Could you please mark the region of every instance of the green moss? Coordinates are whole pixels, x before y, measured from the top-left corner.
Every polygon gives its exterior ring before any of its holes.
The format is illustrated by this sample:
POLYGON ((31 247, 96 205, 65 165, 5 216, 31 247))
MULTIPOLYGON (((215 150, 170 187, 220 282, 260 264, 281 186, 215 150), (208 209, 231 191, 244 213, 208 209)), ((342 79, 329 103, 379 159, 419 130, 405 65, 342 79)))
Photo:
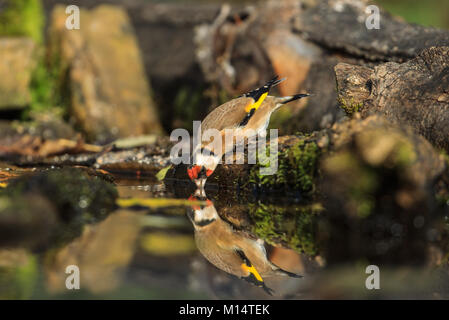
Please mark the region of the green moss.
POLYGON ((439 152, 440 155, 442 156, 446 166, 446 170, 448 170, 449 172, 449 155, 446 150, 442 149, 440 149, 439 152))
POLYGON ((279 129, 280 131, 280 135, 284 134, 287 132, 282 132, 283 128, 287 125, 292 121, 292 114, 291 109, 290 109, 286 107, 285 108, 281 108, 272 114, 268 128, 268 130, 271 129, 279 129))
POLYGON ((24 36, 32 38, 36 43, 41 44, 43 41, 43 29, 45 22, 43 8, 40 0, 8 0, 2 1, 3 7, 0 13, 0 36, 24 36))
POLYGON ((305 194, 311 195, 315 189, 315 180, 317 173, 317 164, 320 153, 319 149, 315 142, 302 139, 299 142, 283 151, 278 153, 278 171, 273 175, 260 175, 261 164, 257 164, 250 171, 249 183, 255 184, 263 188, 274 189, 290 189, 297 190, 305 194))
POLYGON ((197 119, 202 102, 202 97, 203 93, 202 90, 195 89, 190 87, 185 86, 180 88, 175 97, 174 102, 175 117, 182 121, 182 126, 188 130, 193 130, 193 121, 197 119))
POLYGON ((219 92, 217 92, 216 101, 217 99, 217 105, 220 105, 225 103, 236 97, 231 95, 225 90, 223 89, 214 89, 219 92))
POLYGON ((25 264, 13 267, 0 267, 0 289, 0 299, 29 299, 32 295, 36 285, 38 277, 38 266, 36 257, 33 256, 29 256, 25 264))
POLYGON ((352 116, 354 113, 358 112, 362 109, 363 105, 363 103, 361 102, 359 103, 355 103, 352 97, 350 100, 350 101, 340 98, 338 100, 340 108, 342 108, 348 116, 352 116))
MULTIPOLYGON (((37 112, 35 113, 46 111, 57 111, 56 114, 65 115, 68 103, 64 98, 63 92, 65 83, 63 77, 57 58, 52 59, 51 63, 47 63, 44 59, 42 54, 38 54, 38 62, 36 67, 33 72, 30 87, 32 101, 28 111, 32 113, 37 112)), ((68 99, 69 95, 66 95, 66 99, 68 99)))
POLYGON ((282 245, 301 253, 314 256, 318 253, 318 249, 315 240, 317 224, 316 217, 323 210, 321 205, 317 204, 306 206, 300 206, 282 207, 273 205, 253 204, 249 204, 249 214, 252 221, 252 232, 256 235, 272 245, 282 245))
POLYGON ((357 176, 358 177, 354 177, 353 184, 348 186, 348 195, 349 201, 353 203, 356 210, 357 214, 360 218, 366 218, 372 213, 375 206, 375 192, 378 186, 377 174, 372 168, 364 166, 358 166, 354 169, 357 176))
POLYGON ((446 0, 434 0, 430 1, 412 0, 375 0, 379 4, 390 13, 396 15, 403 17, 406 21, 427 26, 431 26, 439 28, 449 28, 448 14, 449 10, 449 2, 446 0))
POLYGON ((28 118, 30 113, 50 110, 55 111, 59 114, 63 114, 65 102, 62 97, 63 84, 61 80, 61 73, 57 57, 51 57, 51 61, 47 62, 44 58, 45 54, 43 45, 44 35, 45 17, 42 4, 40 0, 7 0, 0 12, 0 36, 21 36, 28 37, 34 40, 37 45, 37 49, 35 53, 36 65, 33 71, 30 85, 31 99, 31 103, 29 109, 24 113, 24 117, 28 118))
POLYGON ((399 141, 396 146, 393 157, 394 157, 393 162, 397 165, 401 167, 406 167, 410 165, 414 162, 415 162, 417 157, 414 146, 408 141, 399 141))
MULTIPOLYGON (((436 186, 435 195, 436 200, 439 206, 443 208, 449 208, 449 156, 446 151, 443 149, 441 150, 440 151, 440 155, 443 157, 446 167, 445 171, 443 175, 444 177, 440 180, 436 186)), ((446 218, 446 222, 448 227, 448 233, 449 231, 449 214, 446 218)))
POLYGON ((446 190, 443 191, 435 195, 435 198, 438 205, 444 208, 445 206, 449 206, 449 192, 446 190))
POLYGON ((342 181, 336 181, 342 193, 340 196, 347 200, 347 203, 353 207, 357 215, 361 218, 367 218, 371 213, 375 206, 375 199, 374 194, 378 187, 377 171, 374 168, 363 163, 360 160, 357 156, 348 151, 342 151, 327 158, 324 163, 327 172, 333 175, 340 177, 342 181))

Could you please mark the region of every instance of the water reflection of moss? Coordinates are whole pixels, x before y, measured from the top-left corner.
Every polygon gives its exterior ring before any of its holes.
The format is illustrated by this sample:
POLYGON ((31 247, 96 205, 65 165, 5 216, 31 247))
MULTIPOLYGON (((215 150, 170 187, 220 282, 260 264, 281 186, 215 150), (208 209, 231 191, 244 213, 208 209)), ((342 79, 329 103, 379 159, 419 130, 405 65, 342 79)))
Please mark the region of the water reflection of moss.
POLYGON ((347 199, 349 203, 353 205, 359 217, 366 217, 371 214, 371 212, 374 207, 374 199, 373 195, 378 185, 377 175, 374 169, 361 163, 357 158, 357 157, 348 151, 344 151, 333 155, 325 160, 324 165, 327 171, 336 174, 340 174, 345 177, 346 183, 342 181, 340 185, 344 186, 344 194, 340 195, 347 199))
POLYGON ((277 245, 281 244, 297 251, 314 257, 318 253, 318 249, 315 240, 316 229, 317 225, 316 217, 323 209, 320 204, 314 204, 306 206, 296 206, 282 207, 274 205, 249 204, 249 214, 253 223, 252 230, 254 234, 266 241, 272 245, 277 245))
MULTIPOLYGON (((443 179, 442 180, 441 178, 436 187, 435 194, 436 200, 439 205, 445 208, 449 208, 449 156, 445 150, 440 150, 440 156, 443 157, 446 166, 446 170, 445 170, 443 179)), ((448 226, 449 224, 449 212, 448 214, 448 226)))
POLYGON ((24 264, 16 266, 0 267, 0 299, 28 299, 32 296, 38 277, 38 267, 36 257, 29 255, 24 264))
POLYGON ((277 172, 273 175, 261 175, 260 172, 261 165, 255 165, 252 169, 251 167, 249 182, 268 189, 289 189, 298 190, 304 194, 312 194, 315 189, 315 178, 317 174, 317 164, 320 153, 319 149, 315 142, 302 139, 293 146, 283 151, 279 152, 278 157, 278 167, 277 172))

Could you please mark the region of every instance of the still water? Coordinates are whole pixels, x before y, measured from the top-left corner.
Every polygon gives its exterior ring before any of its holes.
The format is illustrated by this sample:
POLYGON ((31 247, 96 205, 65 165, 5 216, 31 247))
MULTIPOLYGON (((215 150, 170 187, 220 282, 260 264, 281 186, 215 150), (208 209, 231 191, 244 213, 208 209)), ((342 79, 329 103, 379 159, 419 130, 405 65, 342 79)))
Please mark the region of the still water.
MULTIPOLYGON (((112 210, 101 213, 101 217, 89 218, 74 222, 57 224, 57 240, 46 244, 40 222, 32 220, 32 229, 25 229, 26 236, 0 237, 0 298, 39 299, 261 299, 392 298, 448 298, 448 271, 429 258, 425 263, 412 263, 405 254, 402 263, 380 263, 378 289, 367 289, 377 282, 367 270, 370 263, 370 248, 363 250, 346 247, 347 242, 333 243, 330 213, 319 203, 303 203, 297 199, 275 198, 241 197, 232 190, 224 191, 213 185, 202 194, 196 194, 187 187, 190 182, 173 180, 166 184, 150 178, 115 176, 113 182, 106 182, 116 190, 118 197, 112 210), (68 289, 73 283, 73 269, 65 271, 68 266, 76 266, 79 271, 79 289, 68 289)), ((90 207, 106 194, 103 189, 90 191, 95 197, 80 196, 78 204, 81 209, 90 207)), ((28 185, 27 199, 32 205, 34 214, 44 214, 46 205, 31 193, 28 185)), ((373 246, 375 251, 383 250, 379 243, 364 243, 362 230, 358 242, 349 246, 373 246)), ((394 241, 399 241, 401 229, 392 221, 390 226, 397 235, 394 241)), ((28 220, 15 221, 20 234, 28 220)), ((435 259, 439 259, 438 248, 430 245, 425 251, 434 251, 435 259)), ((53 224, 50 214, 43 223, 47 226, 53 224)), ((7 235, 7 231, 0 220, 0 229, 7 235)), ((7 206, 1 196, 0 206, 7 206)))

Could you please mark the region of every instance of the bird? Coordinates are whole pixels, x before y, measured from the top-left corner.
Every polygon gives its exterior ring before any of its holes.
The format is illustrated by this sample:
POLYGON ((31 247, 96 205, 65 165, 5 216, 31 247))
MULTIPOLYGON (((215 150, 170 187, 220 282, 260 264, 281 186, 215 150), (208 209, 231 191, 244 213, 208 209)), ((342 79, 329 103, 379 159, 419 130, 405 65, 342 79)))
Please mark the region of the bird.
POLYGON ((239 136, 250 138, 259 134, 264 134, 268 126, 272 113, 280 107, 290 102, 306 97, 310 96, 310 94, 297 94, 289 96, 277 97, 268 95, 271 88, 286 80, 286 78, 279 79, 277 75, 263 86, 244 94, 217 107, 207 115, 201 123, 201 131, 205 132, 210 129, 218 130, 222 139, 221 150, 212 147, 213 142, 205 142, 201 143, 195 148, 192 156, 191 163, 187 168, 187 173, 190 179, 196 183, 197 187, 203 187, 206 180, 214 171, 221 159, 223 155, 232 150, 234 145, 225 142, 225 132, 230 129, 234 130, 234 136, 239 136))
MULTIPOLYGON (((265 284, 264 278, 279 275, 297 278, 302 278, 302 276, 282 269, 268 260, 266 251, 263 239, 255 238, 241 231, 235 230, 231 224, 221 219, 212 201, 206 199, 206 204, 202 206, 196 205, 192 205, 189 209, 187 214, 194 227, 194 234, 195 242, 199 251, 207 260, 218 268, 228 273, 243 279, 261 288, 267 293, 271 295, 274 291, 265 284)), ((189 200, 204 200, 204 198, 191 196, 189 200)))

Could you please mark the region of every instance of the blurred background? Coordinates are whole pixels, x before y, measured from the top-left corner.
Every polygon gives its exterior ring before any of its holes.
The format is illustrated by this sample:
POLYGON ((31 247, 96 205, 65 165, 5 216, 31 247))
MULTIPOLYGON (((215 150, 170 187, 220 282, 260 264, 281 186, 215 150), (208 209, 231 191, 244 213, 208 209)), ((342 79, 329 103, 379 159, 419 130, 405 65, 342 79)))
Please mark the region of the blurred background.
POLYGON ((408 22, 420 24, 425 26, 429 26, 448 29, 449 27, 449 2, 442 0, 436 0, 424 1, 412 0, 408 1, 400 0, 378 0, 372 2, 379 4, 389 12, 403 18, 408 22))
MULTIPOLYGON (((276 69, 271 71, 265 71, 262 79, 252 79, 261 76, 247 71, 247 80, 229 85, 208 77, 204 68, 205 62, 198 63, 197 56, 201 45, 194 41, 195 26, 212 21, 220 7, 220 1, 160 1, 138 0, 127 1, 113 0, 106 1, 0 0, 0 35, 2 39, 1 53, 0 118, 4 131, 14 120, 14 126, 29 130, 45 131, 47 137, 54 136, 72 138, 79 132, 87 141, 105 143, 119 137, 152 133, 167 133, 178 127, 191 128, 193 120, 202 119, 211 108, 263 82, 269 72, 282 72, 284 68, 276 66, 277 52, 269 53, 269 58, 276 69), (103 3, 117 5, 114 10, 92 11, 80 16, 85 28, 77 34, 64 29, 66 5, 77 4, 84 10, 91 9, 103 3), (164 12, 164 6, 179 5, 181 12, 177 19, 164 12), (11 37, 25 37, 20 41, 6 41, 11 37), (96 62, 100 63, 97 75, 92 67, 96 62), (98 78, 94 92, 88 90, 98 78), (102 50, 110 52, 111 56, 103 56, 102 50), (123 25, 122 29, 117 28, 118 23, 123 25), (109 106, 121 104, 121 108, 109 106), (70 67, 75 69, 69 74, 70 67)), ((440 28, 449 28, 449 2, 442 0, 380 0, 375 1, 389 12, 409 22, 440 28)), ((299 118, 295 125, 289 124, 283 133, 291 133, 321 126, 312 122, 311 128, 307 127, 311 120, 306 118, 302 124, 299 118)), ((290 88, 280 87, 281 93, 291 93, 295 88, 308 89, 307 85, 299 85, 303 76, 299 75, 289 81, 290 88)), ((258 5, 263 1, 231 1, 234 11, 243 10, 246 5, 258 5)), ((263 52, 248 56, 243 49, 240 55, 247 55, 245 59, 260 59, 256 64, 266 63, 263 52)), ((291 113, 286 112, 275 115, 274 121, 278 128, 291 113)), ((304 106, 291 107, 293 115, 304 106)))

